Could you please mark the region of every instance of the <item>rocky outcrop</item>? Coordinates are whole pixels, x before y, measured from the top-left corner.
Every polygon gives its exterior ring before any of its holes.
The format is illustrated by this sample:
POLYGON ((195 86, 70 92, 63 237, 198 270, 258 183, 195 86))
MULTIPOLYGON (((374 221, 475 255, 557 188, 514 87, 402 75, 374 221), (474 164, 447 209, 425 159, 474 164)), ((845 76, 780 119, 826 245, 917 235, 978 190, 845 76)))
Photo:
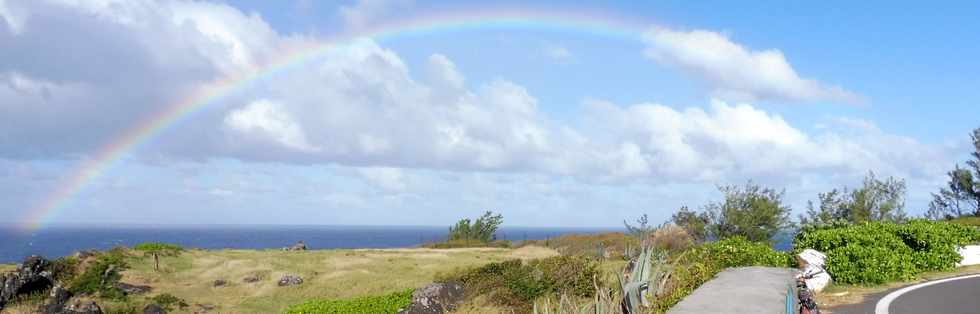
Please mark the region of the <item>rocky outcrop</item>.
POLYGON ((227 281, 223 279, 217 279, 213 282, 212 286, 215 287, 221 287, 227 285, 227 281))
POLYGON ((165 314, 167 313, 165 309, 160 306, 156 304, 150 304, 143 308, 143 314, 165 314))
POLYGON ((284 275, 278 282, 278 286, 282 287, 283 286, 294 286, 299 285, 303 283, 303 279, 301 277, 294 275, 284 275))
POLYGON ((47 260, 39 256, 33 255, 26 258, 16 271, 9 273, 0 276, 0 309, 4 308, 6 304, 18 296, 34 293, 40 293, 49 289, 55 283, 48 268, 50 264, 47 260))
POLYGON ((433 283, 415 291, 412 297, 412 302, 409 307, 399 312, 406 314, 439 314, 449 312, 455 310, 457 305, 463 301, 464 295, 464 290, 461 285, 454 283, 433 283))
POLYGON ((298 241, 297 243, 289 247, 284 247, 283 250, 286 251, 304 251, 308 249, 304 242, 302 241, 298 241))
POLYGON ((80 300, 76 299, 77 300, 72 301, 69 305, 65 307, 63 312, 57 314, 103 314, 101 308, 93 301, 80 300))
POLYGON ((46 314, 54 314, 63 313, 66 304, 72 296, 71 292, 70 292, 61 285, 55 285, 49 292, 48 297, 40 307, 39 312, 46 314))
POLYGON ((128 295, 135 295, 144 294, 150 292, 152 288, 150 286, 130 284, 121 282, 116 282, 115 287, 121 290, 128 295))

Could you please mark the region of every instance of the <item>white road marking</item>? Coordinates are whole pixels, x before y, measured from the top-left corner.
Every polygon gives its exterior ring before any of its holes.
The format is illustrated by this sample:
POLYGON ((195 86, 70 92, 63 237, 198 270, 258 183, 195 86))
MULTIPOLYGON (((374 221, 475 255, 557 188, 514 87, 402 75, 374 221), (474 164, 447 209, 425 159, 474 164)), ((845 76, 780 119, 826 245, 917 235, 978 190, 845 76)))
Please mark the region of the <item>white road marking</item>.
POLYGON ((922 283, 900 289, 889 294, 882 298, 876 305, 875 310, 875 314, 889 314, 888 309, 891 303, 900 296, 908 292, 916 289, 925 287, 946 282, 977 277, 980 277, 980 273, 979 274, 971 275, 949 278, 922 283))

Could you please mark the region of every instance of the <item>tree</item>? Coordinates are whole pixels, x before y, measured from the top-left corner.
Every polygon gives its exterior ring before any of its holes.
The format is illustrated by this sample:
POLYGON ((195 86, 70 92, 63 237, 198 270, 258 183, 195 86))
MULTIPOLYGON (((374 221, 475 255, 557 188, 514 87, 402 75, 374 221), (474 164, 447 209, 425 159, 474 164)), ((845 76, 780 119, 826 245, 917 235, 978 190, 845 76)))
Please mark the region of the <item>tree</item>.
POLYGON ((159 256, 177 256, 183 251, 182 247, 178 245, 158 242, 148 242, 139 244, 133 247, 136 250, 141 251, 145 254, 149 254, 153 256, 155 264, 154 270, 159 270, 159 256))
POLYGON ((819 207, 815 207, 812 201, 808 202, 807 216, 800 215, 800 221, 802 225, 829 224, 846 221, 852 223, 871 221, 904 222, 908 217, 904 211, 906 190, 906 184, 904 180, 891 177, 882 180, 877 177, 874 172, 869 172, 864 179, 862 187, 851 191, 846 187, 818 194, 819 207))
POLYGON ((740 235, 751 241, 769 241, 775 234, 791 225, 789 215, 791 208, 783 203, 784 192, 769 188, 763 187, 750 181, 743 186, 733 185, 718 187, 724 195, 724 200, 720 202, 710 203, 704 206, 702 212, 695 212, 685 206, 672 216, 672 221, 682 228, 698 241, 703 241, 711 239, 722 239, 740 235))
POLYGON ((970 215, 980 217, 980 127, 972 131, 971 138, 973 145, 972 159, 966 162, 966 168, 962 168, 957 164, 953 170, 947 173, 948 178, 947 187, 941 188, 939 192, 933 194, 933 200, 930 204, 927 216, 933 219, 948 219, 970 215))
POLYGON ((449 240, 477 240, 483 242, 488 242, 496 240, 496 232, 500 224, 502 224, 502 215, 498 214, 494 215, 492 211, 487 211, 480 217, 474 221, 467 218, 459 220, 455 225, 450 227, 449 240))
POLYGON ((671 220, 673 223, 680 227, 692 237, 694 241, 701 242, 707 240, 707 229, 711 221, 710 215, 706 212, 699 213, 691 210, 686 206, 682 206, 676 213, 672 215, 671 220))
POLYGON ((719 187, 720 191, 725 195, 724 201, 719 203, 710 203, 704 207, 712 223, 707 226, 708 235, 714 238, 721 239, 737 236, 742 236, 751 241, 769 241, 775 234, 791 225, 789 215, 791 208, 783 203, 784 191, 778 192, 774 189, 761 186, 750 182, 743 186, 732 185, 719 187))

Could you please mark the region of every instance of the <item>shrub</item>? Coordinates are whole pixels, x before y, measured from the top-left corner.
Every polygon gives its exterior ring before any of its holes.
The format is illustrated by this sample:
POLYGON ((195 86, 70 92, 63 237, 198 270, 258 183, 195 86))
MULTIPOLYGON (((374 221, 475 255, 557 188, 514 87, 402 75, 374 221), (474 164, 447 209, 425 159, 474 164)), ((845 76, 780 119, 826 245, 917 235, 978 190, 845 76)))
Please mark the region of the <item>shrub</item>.
POLYGON ((793 258, 789 253, 776 251, 767 243, 752 242, 740 237, 734 237, 715 242, 707 243, 693 247, 680 255, 674 262, 673 274, 668 283, 664 294, 659 296, 656 305, 658 312, 664 312, 724 269, 731 267, 756 266, 789 267, 793 264, 793 258))
POLYGON ((168 293, 163 293, 150 298, 150 301, 160 306, 168 311, 172 311, 176 307, 182 309, 188 307, 188 305, 185 300, 168 293))
POLYGON ((103 298, 118 300, 125 300, 125 294, 119 289, 115 285, 121 277, 120 272, 129 267, 125 260, 126 256, 124 249, 116 248, 106 252, 99 253, 94 263, 90 266, 82 273, 77 275, 71 282, 68 289, 75 294, 96 295, 103 298))
POLYGON ((936 222, 924 220, 914 220, 904 224, 873 222, 854 224, 842 224, 837 227, 812 228, 799 233, 794 240, 794 249, 799 250, 810 248, 825 252, 828 256, 827 269, 838 283, 853 284, 878 284, 898 280, 910 280, 922 272, 951 270, 961 258, 955 249, 960 246, 980 241, 980 232, 970 227, 944 222, 936 222))
POLYGON ((290 306, 286 311, 287 314, 327 314, 331 313, 356 314, 397 313, 400 309, 404 309, 410 305, 414 289, 409 289, 381 296, 372 296, 343 300, 312 300, 296 305, 290 306))
POLYGON ((469 297, 485 295, 499 305, 511 307, 520 311, 529 311, 533 306, 534 300, 550 294, 567 294, 590 298, 594 292, 593 277, 598 275, 597 265, 584 257, 572 256, 557 256, 525 262, 518 260, 491 263, 480 267, 458 271, 452 274, 439 276, 436 281, 445 282, 459 282, 464 286, 469 297))
POLYGON ((56 281, 63 282, 70 282, 76 275, 79 260, 73 256, 66 256, 53 260, 51 263, 50 269, 53 277, 56 281))

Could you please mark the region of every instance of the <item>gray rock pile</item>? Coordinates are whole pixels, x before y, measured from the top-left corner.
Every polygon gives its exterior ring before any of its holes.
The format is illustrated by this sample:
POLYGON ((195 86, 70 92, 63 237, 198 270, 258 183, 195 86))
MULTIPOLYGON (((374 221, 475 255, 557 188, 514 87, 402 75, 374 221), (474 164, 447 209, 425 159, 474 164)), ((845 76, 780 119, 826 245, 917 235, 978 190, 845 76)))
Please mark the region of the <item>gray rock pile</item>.
POLYGON ((0 310, 4 308, 7 303, 22 295, 26 295, 45 291, 52 287, 54 283, 51 273, 47 269, 50 264, 47 260, 39 256, 33 255, 26 258, 24 261, 14 272, 0 275, 0 310))
POLYGON ((294 286, 299 285, 303 283, 303 279, 301 277, 294 275, 284 275, 278 282, 278 286, 282 287, 283 286, 294 286))
POLYGON ((298 241, 297 243, 291 246, 283 248, 283 251, 304 251, 308 249, 304 242, 302 241, 298 241))
POLYGON ((399 312, 405 314, 438 314, 450 312, 456 309, 457 305, 463 301, 464 295, 464 290, 461 285, 454 283, 433 283, 415 291, 412 297, 412 302, 409 307, 399 312))

